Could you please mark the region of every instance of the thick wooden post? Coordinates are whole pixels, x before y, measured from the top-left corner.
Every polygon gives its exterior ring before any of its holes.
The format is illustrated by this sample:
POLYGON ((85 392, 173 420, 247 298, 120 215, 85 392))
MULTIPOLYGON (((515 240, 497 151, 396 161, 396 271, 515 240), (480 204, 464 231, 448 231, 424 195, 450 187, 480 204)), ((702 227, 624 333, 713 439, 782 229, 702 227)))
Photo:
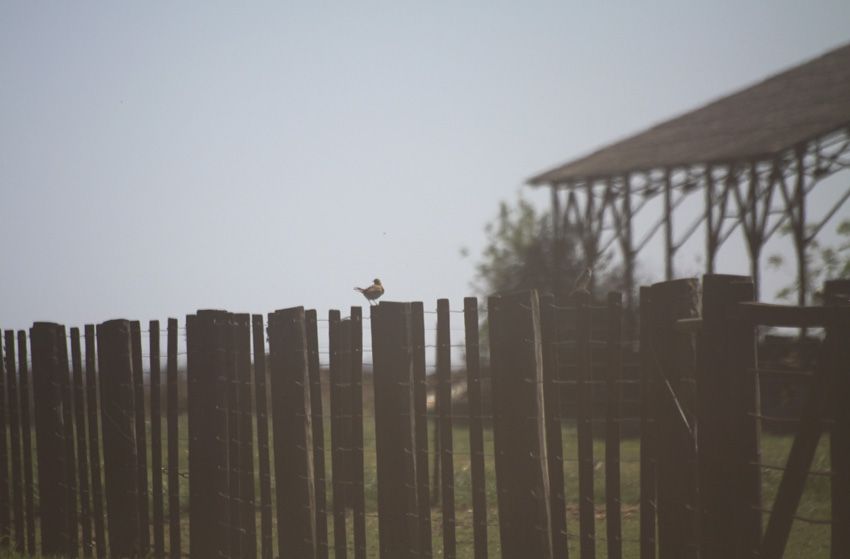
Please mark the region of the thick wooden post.
POLYGON ((593 324, 591 317, 590 296, 579 292, 574 298, 577 308, 576 338, 577 344, 576 389, 577 438, 578 456, 580 555, 581 559, 594 559, 596 554, 594 476, 594 460, 592 430, 592 385, 588 381, 592 380, 593 364, 591 350, 591 339, 593 324))
POLYGON ((303 306, 277 311, 269 316, 269 339, 271 359, 271 377, 273 425, 276 469, 275 473, 277 502, 279 549, 281 558, 314 559, 316 555, 315 497, 311 431, 311 417, 305 313, 303 306))
POLYGON ((79 534, 77 500, 77 477, 76 473, 73 405, 73 392, 70 377, 70 368, 68 354, 68 341, 65 326, 60 326, 59 336, 61 345, 59 355, 60 371, 60 388, 62 396, 62 413, 64 433, 64 465, 66 469, 66 485, 65 489, 66 509, 68 515, 67 524, 67 531, 64 535, 65 539, 65 554, 73 558, 79 557, 79 534))
POLYGON ((180 498, 179 479, 179 434, 177 361, 178 345, 178 319, 169 318, 167 325, 166 403, 167 409, 167 425, 168 485, 169 539, 169 559, 179 559, 181 555, 180 498))
POLYGON ((208 557, 226 557, 229 553, 229 532, 227 528, 230 524, 227 496, 228 492, 226 391, 225 386, 226 352, 224 338, 229 327, 230 315, 226 311, 203 310, 194 315, 187 316, 187 371, 189 446, 190 540, 190 552, 193 556, 208 557))
POLYGON ((683 559, 697 556, 696 488, 697 482, 695 433, 693 428, 695 415, 694 376, 696 345, 690 332, 677 331, 676 320, 699 317, 699 287, 697 279, 683 279, 657 283, 652 286, 652 316, 648 325, 652 334, 651 357, 655 360, 657 418, 658 424, 658 489, 659 559, 683 559))
POLYGON ((88 424, 89 447, 89 459, 91 478, 91 484, 92 510, 97 559, 105 559, 107 548, 104 519, 103 500, 103 485, 101 471, 101 460, 99 428, 99 407, 97 391, 97 379, 96 364, 97 360, 95 332, 95 325, 86 325, 84 331, 85 338, 86 400, 88 424))
POLYGON ((261 525, 261 559, 273 559, 273 550, 270 457, 267 405, 268 398, 266 388, 267 370, 266 365, 265 332, 263 315, 252 315, 252 327, 254 362, 255 391, 258 443, 258 448, 261 525))
MULTIPOLYGON (((850 400, 850 334, 847 324, 835 324, 840 341, 833 371, 833 384, 832 397, 834 425, 830 434, 831 486, 831 507, 833 524, 831 531, 831 558, 836 559, 850 556, 850 408, 847 404, 850 400)), ((824 301, 827 306, 850 306, 850 280, 828 280, 824 287, 824 301)))
POLYGON ((495 459, 502 553, 505 558, 532 557, 546 559, 553 558, 549 496, 549 475, 545 452, 545 432, 540 312, 537 293, 533 291, 514 295, 490 297, 488 301, 493 395, 495 459))
POLYGON ((136 446, 139 505, 139 528, 141 540, 141 552, 146 555, 150 550, 150 523, 148 497, 147 452, 147 437, 143 361, 141 346, 141 329, 139 321, 131 321, 131 327, 133 362, 133 379, 135 411, 136 446))
POLYGON ((37 551, 36 546, 33 466, 33 458, 32 445, 30 384, 27 360, 27 332, 22 330, 17 332, 20 391, 20 401, 23 467, 25 528, 26 536, 26 551, 31 555, 36 555, 37 551))
POLYGON ((657 550, 656 533, 657 497, 657 458, 656 449, 657 431, 655 397, 657 391, 655 385, 655 363, 651 340, 650 320, 652 315, 651 288, 641 286, 640 291, 639 328, 640 358, 640 518, 640 559, 655 559, 657 550))
POLYGON ((97 329, 101 398, 101 421, 102 427, 106 498, 106 510, 109 521, 109 547, 111 556, 120 558, 137 557, 141 551, 141 536, 140 532, 136 434, 134 427, 134 393, 130 322, 126 320, 111 320, 99 325, 97 329))
POLYGON ((606 510, 606 530, 608 559, 622 559, 621 503, 620 498, 620 383, 622 375, 622 295, 618 293, 609 293, 606 326, 608 334, 607 344, 606 413, 605 480, 606 510))
MULTIPOLYGON (((483 413, 481 385, 478 302, 476 297, 466 297, 464 301, 464 312, 467 376, 467 391, 469 414, 470 460, 473 517, 474 559, 488 559, 487 531, 487 513, 484 444, 483 435, 483 413)), ((424 423, 426 419, 423 414, 421 421, 424 423)), ((424 388, 424 366, 422 383, 424 388)), ((427 450, 424 459, 427 460, 427 450)))
POLYGON ((544 408, 546 424, 546 454, 548 462, 550 489, 551 493, 550 512, 552 523, 553 553, 555 557, 564 558, 568 557, 565 487, 564 478, 562 428, 560 409, 560 381, 557 338, 557 321, 553 295, 547 294, 540 297, 541 326, 544 388, 544 408))
POLYGON ((160 334, 159 321, 153 319, 149 324, 150 403, 151 415, 151 472, 153 512, 152 510, 154 557, 159 558, 164 557, 164 513, 162 469, 161 386, 160 334))
POLYGON ((452 395, 450 319, 449 299, 439 299, 437 303, 437 372, 439 407, 440 412, 439 417, 442 511, 443 552, 445 559, 454 559, 456 551, 454 496, 453 438, 452 419, 452 395))
POLYGON ((33 399, 35 406, 35 426, 38 472, 39 512, 40 517, 41 551, 42 555, 61 555, 67 553, 66 538, 68 531, 67 486, 65 460, 65 431, 62 414, 61 371, 60 356, 62 345, 60 326, 52 323, 36 322, 31 329, 33 388, 33 399))
POLYGON ((242 540, 241 548, 243 559, 255 559, 257 555, 254 450, 253 412, 251 390, 251 336, 250 315, 237 313, 234 317, 236 364, 240 406, 239 413, 240 471, 241 510, 242 540))
POLYGON ((745 460, 751 463, 758 452, 753 431, 757 427, 750 414, 756 410, 752 387, 746 388, 744 383, 754 383, 755 347, 754 328, 733 330, 731 319, 736 303, 754 300, 753 280, 744 276, 722 275, 705 275, 703 281, 702 324, 698 348, 697 384, 698 464, 701 507, 699 513, 702 557, 706 559, 736 556, 749 557, 757 549, 761 533, 760 502, 753 502, 759 495, 759 487, 745 487, 741 475, 758 486, 759 478, 747 474, 747 470, 758 471, 756 466, 738 462, 745 460), (748 446, 750 455, 747 459, 739 452, 748 446), (752 545, 743 546, 745 532, 752 545))
POLYGON ((245 528, 242 524, 242 488, 240 482, 242 466, 241 462, 240 419, 240 409, 241 405, 238 382, 237 359, 235 344, 235 315, 231 315, 231 326, 228 330, 225 340, 226 369, 224 374, 227 423, 227 469, 228 473, 227 490, 228 511, 229 521, 228 529, 230 533, 229 540, 230 558, 242 557, 243 536, 245 528))
POLYGON ((350 373, 351 413, 351 453, 349 459, 351 486, 351 504, 353 509, 354 547, 355 559, 365 559, 367 554, 366 543, 365 501, 364 474, 363 397, 362 379, 363 367, 363 350, 362 309, 358 305, 350 308, 351 369, 350 373))
POLYGON ((323 402, 318 340, 318 319, 316 310, 307 310, 305 315, 308 346, 308 367, 310 383, 310 389, 312 424, 313 457, 315 484, 317 547, 317 559, 328 559, 328 541, 326 477, 324 431, 323 402))
MULTIPOLYGON (((23 508, 23 487, 21 457, 21 421, 18 385, 15 354, 15 338, 14 331, 8 330, 4 332, 6 348, 6 363, 5 372, 7 379, 10 440, 11 478, 11 490, 12 517, 14 529, 14 551, 25 552, 25 532, 23 508)), ((18 359, 26 359, 25 353, 18 359)))
POLYGON ((422 302, 411 302, 411 337, 413 356, 413 375, 414 421, 416 457, 416 473, 419 526, 421 556, 431 558, 433 553, 432 548, 432 539, 430 493, 428 469, 429 454, 428 449, 428 426, 426 364, 424 318, 424 308, 422 302))
POLYGON ((6 547, 11 538, 12 530, 10 512, 9 470, 8 465, 7 416, 6 392, 5 388, 6 380, 6 370, 9 366, 9 355, 8 348, 4 359, 1 343, 0 346, 0 457, 3 457, 0 461, 0 546, 6 547))
POLYGON ((411 305, 407 303, 384 302, 371 308, 372 343, 374 364, 375 422, 378 486, 378 502, 380 557, 384 559, 403 559, 421 556, 421 542, 416 469, 414 406, 413 397, 413 358, 411 328, 411 305))
POLYGON ((345 414, 345 381, 342 375, 349 373, 343 363, 346 351, 344 347, 345 343, 339 311, 332 309, 329 313, 329 371, 331 422, 331 458, 333 509, 334 558, 347 559, 346 513, 345 452, 346 443, 344 427, 347 421, 345 414))
POLYGON ((82 367, 82 359, 80 339, 80 333, 78 328, 70 328, 71 344, 74 398, 75 402, 74 411, 76 426, 77 458, 77 468, 79 475, 80 519, 81 523, 82 547, 84 557, 91 557, 93 548, 90 509, 90 503, 88 454, 86 440, 86 411, 82 367))

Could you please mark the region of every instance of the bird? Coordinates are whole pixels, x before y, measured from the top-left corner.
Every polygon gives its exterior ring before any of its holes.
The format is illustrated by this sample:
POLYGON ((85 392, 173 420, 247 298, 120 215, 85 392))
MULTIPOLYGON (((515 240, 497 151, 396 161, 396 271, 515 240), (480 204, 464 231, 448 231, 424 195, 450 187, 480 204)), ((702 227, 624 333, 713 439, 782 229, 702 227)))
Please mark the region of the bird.
POLYGON ((375 301, 384 294, 385 291, 380 279, 375 278, 370 286, 365 288, 355 287, 354 290, 360 292, 370 303, 370 305, 376 304, 375 301))
POLYGON ((584 271, 579 276, 576 280, 572 291, 570 295, 574 295, 580 293, 589 294, 589 289, 590 283, 592 276, 592 267, 586 267, 584 271))

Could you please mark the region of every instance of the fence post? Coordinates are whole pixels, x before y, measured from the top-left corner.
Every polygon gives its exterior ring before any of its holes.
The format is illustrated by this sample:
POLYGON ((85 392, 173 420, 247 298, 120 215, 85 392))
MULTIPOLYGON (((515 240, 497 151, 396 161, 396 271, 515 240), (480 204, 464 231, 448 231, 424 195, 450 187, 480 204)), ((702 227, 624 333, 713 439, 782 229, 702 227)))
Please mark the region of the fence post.
POLYGON ((236 328, 235 329, 236 315, 230 315, 230 324, 226 330, 224 342, 225 352, 225 369, 223 377, 225 396, 227 435, 227 494, 229 523, 228 527, 230 558, 243 557, 242 547, 244 530, 242 512, 243 497, 241 483, 241 468, 240 411, 241 406, 237 365, 238 361, 235 344, 236 328))
POLYGON ((451 349, 449 303, 448 299, 438 299, 437 304, 437 395, 440 401, 439 405, 441 481, 443 548, 443 554, 446 559, 454 559, 456 554, 455 527, 455 515, 453 447, 451 349))
POLYGON ((657 455, 656 450, 657 430, 657 410, 654 397, 656 392, 653 373, 655 366, 652 354, 650 329, 651 309, 651 289, 643 285, 640 289, 639 327, 640 361, 640 497, 640 559, 656 559, 656 515, 657 511, 656 490, 657 455))
MULTIPOLYGON (((4 332, 6 347, 6 362, 5 373, 7 378, 10 442, 11 453, 10 451, 12 482, 11 489, 14 532, 15 536, 13 550, 20 552, 25 552, 25 533, 23 507, 23 489, 21 459, 21 419, 15 353, 15 336, 14 331, 8 330, 4 332)), ((17 359, 27 359, 25 354, 17 359)))
POLYGON ((126 320, 111 320, 97 326, 99 372, 101 395, 101 421, 103 433, 103 452, 105 476, 106 510, 109 521, 109 539, 110 555, 117 557, 134 557, 141 553, 140 533, 136 433, 134 426, 134 393, 130 322, 126 320))
POLYGON ((23 462, 24 496, 24 505, 26 532, 26 550, 31 555, 37 555, 36 543, 33 466, 31 418, 31 411, 30 384, 27 360, 27 333, 22 330, 17 333, 20 388, 20 404, 23 462))
POLYGON ((308 345, 308 367, 310 384, 313 454, 315 485, 317 545, 317 559, 328 559, 328 541, 326 477, 324 431, 323 400, 318 340, 318 319, 316 310, 307 310, 305 314, 308 345))
POLYGON ((431 512, 428 467, 429 456, 428 451, 428 426, 426 364, 424 318, 424 308, 422 302, 411 302, 411 339, 413 355, 413 376, 414 420, 416 459, 417 491, 421 556, 430 558, 433 553, 432 544, 431 512))
POLYGON ((364 469, 363 402, 362 374, 363 370, 363 350, 362 309, 358 306, 352 306, 350 310, 351 336, 351 370, 350 374, 351 382, 351 420, 352 424, 351 439, 351 453, 350 460, 352 487, 351 500, 353 509, 354 539, 354 551, 355 559, 365 559, 367 551, 366 544, 364 469))
POLYGON ((153 540, 154 550, 154 557, 159 558, 164 557, 164 511, 162 473, 162 442, 161 419, 161 373, 160 350, 160 332, 159 321, 152 319, 149 323, 149 352, 151 435, 151 456, 153 540))
POLYGON ((61 345, 59 325, 45 322, 36 322, 31 329, 33 393, 35 408, 35 421, 41 542, 41 554, 46 555, 61 555, 67 553, 65 542, 68 528, 67 493, 67 470, 65 466, 65 431, 62 414, 61 372, 60 357, 61 345))
POLYGON ((557 339, 557 326, 556 311, 554 307, 554 296, 547 294, 540 296, 540 304, 544 393, 544 405, 546 436, 546 452, 548 463, 551 498, 551 512, 553 547, 553 555, 560 558, 568 556, 566 504, 564 477, 562 429, 560 408, 561 400, 559 393, 561 386, 560 381, 557 339))
POLYGON ((316 555, 315 498, 312 452, 309 381, 305 313, 303 306, 277 311, 269 316, 269 339, 271 359, 271 378, 273 426, 275 450, 279 548, 281 558, 313 559, 316 555))
POLYGON ((179 559, 181 555, 180 498, 179 481, 179 436, 177 360, 178 346, 178 319, 169 318, 167 325, 167 351, 166 378, 167 390, 166 394, 167 404, 167 442, 168 464, 169 534, 169 559, 179 559))
POLYGON ((228 491, 226 390, 224 384, 226 361, 224 339, 230 313, 214 310, 202 310, 186 318, 187 340, 187 380, 189 443, 190 553, 197 557, 227 557, 229 553, 229 513, 227 499, 228 491))
POLYGON ((502 552, 505 557, 530 557, 549 559, 553 558, 549 496, 549 474, 545 454, 545 433, 542 358, 539 303, 536 290, 507 296, 493 296, 488 299, 493 396, 495 459, 502 552))
MULTIPOLYGON (((746 390, 744 383, 754 383, 755 348, 754 329, 732 331, 731 314, 737 302, 754 300, 753 280, 745 276, 725 275, 705 275, 703 279, 702 321, 697 354, 697 386, 698 464, 700 495, 699 528, 702 556, 707 559, 750 555, 759 544, 761 519, 758 511, 748 513, 738 507, 748 508, 761 506, 743 498, 740 475, 745 474, 738 462, 743 459, 738 450, 744 442, 746 432, 755 428, 755 421, 746 414, 754 409, 752 390, 746 390), (742 534, 750 530, 752 543, 748 550, 742 544, 742 534), (749 406, 739 407, 747 399, 742 390, 750 394, 749 406), (751 523, 743 522, 748 517, 751 523)), ((751 487, 746 493, 752 498, 758 495, 758 487, 751 487)), ((757 448, 750 437, 750 450, 757 453, 757 448)))
POLYGON ((622 294, 613 292, 608 294, 607 322, 606 327, 608 333, 607 348, 607 369, 606 390, 607 394, 606 419, 605 477, 607 550, 609 559, 622 559, 622 544, 620 486, 620 421, 622 416, 620 412, 620 381, 622 377, 622 294))
POLYGON ((652 312, 648 326, 651 330, 651 358, 654 362, 654 373, 656 377, 657 432, 658 517, 659 559, 681 559, 697 556, 696 519, 696 444, 694 426, 694 378, 695 345, 691 333, 676 331, 676 320, 697 317, 699 313, 699 289, 698 280, 691 278, 657 283, 652 286, 652 312))
MULTIPOLYGON (((850 376, 848 372, 850 360, 850 339, 846 324, 843 324, 840 336, 839 353, 834 370, 832 402, 834 423, 830 436, 831 483, 832 515, 833 524, 831 528, 831 558, 836 559, 850 556, 850 408, 847 404, 850 400, 850 376)), ((826 281, 824 288, 824 301, 827 306, 850 306, 850 279, 826 281)))
POLYGON ((60 384, 62 403, 62 412, 64 432, 64 465, 66 469, 66 475, 65 498, 67 502, 66 509, 68 516, 65 537, 65 554, 73 558, 79 557, 79 533, 77 507, 77 484, 73 414, 73 393, 70 378, 70 370, 68 354, 68 341, 65 326, 60 325, 58 335, 60 342, 59 362, 60 384))
POLYGON ((242 556, 246 559, 255 559, 257 554, 254 458, 254 444, 253 413, 251 391, 251 344, 250 315, 237 313, 234 317, 235 327, 235 349, 237 357, 237 373, 239 392, 240 411, 239 426, 241 475, 240 480, 242 499, 242 556))
POLYGON ((345 453, 346 442, 344 426, 347 420, 345 415, 344 388, 345 382, 342 374, 347 373, 343 365, 345 339, 342 333, 342 323, 339 310, 330 310, 329 315, 329 374, 331 430, 331 456, 333 525, 335 558, 343 559, 347 558, 346 513, 345 453))
POLYGON ((104 522, 103 499, 103 484, 101 474, 101 459, 98 417, 100 408, 98 404, 96 369, 97 356, 96 351, 95 326, 90 324, 84 327, 85 345, 86 389, 86 400, 88 424, 89 446, 89 459, 91 475, 92 501, 92 509, 97 559, 105 559, 107 548, 104 522))
MULTIPOLYGON (((474 297, 466 297, 464 301, 464 312, 467 376, 467 386, 470 439, 470 461, 473 515, 474 559, 487 559, 488 554, 487 533, 487 513, 484 444, 482 417, 483 413, 481 385, 478 300, 474 297)), ((417 415, 417 421, 426 425, 424 411, 422 415, 417 415)), ((422 385, 424 391, 424 360, 423 358, 422 385)), ((423 459, 427 461, 427 449, 423 459)), ((427 490, 425 494, 427 504, 427 490)))
POLYGON ((380 555, 382 559, 399 559, 419 557, 421 542, 416 468, 415 437, 413 359, 411 327, 411 305, 407 303, 385 302, 371 308, 371 320, 374 373, 375 424, 377 464, 380 555))
POLYGON ((11 533, 10 516, 10 500, 8 462, 8 451, 6 418, 7 410, 5 385, 6 381, 6 375, 5 371, 9 366, 9 355, 8 348, 5 356, 3 355, 2 346, 0 346, 0 455, 2 459, 0 463, 0 546, 5 547, 10 540, 11 533))
POLYGON ((267 403, 268 399, 266 385, 267 376, 264 320, 262 315, 252 315, 252 328, 254 363, 255 393, 258 441, 258 450, 260 493, 262 559, 272 559, 273 552, 271 485, 269 438, 267 403))
POLYGON ((146 555, 150 549, 150 531, 148 495, 146 413, 145 406, 143 360, 141 348, 141 329, 139 321, 132 321, 131 324, 134 398, 135 408, 135 417, 137 469, 138 482, 139 523, 141 552, 146 555))
POLYGON ((592 385, 589 381, 593 380, 593 359, 591 346, 593 325, 590 306, 591 300, 588 293, 576 293, 572 298, 576 306, 576 347, 577 355, 576 378, 576 421, 578 456, 580 556, 583 559, 595 559, 596 553, 594 474, 594 454, 592 433, 593 397, 592 385))
POLYGON ((82 547, 84 557, 92 557, 92 537, 90 511, 89 470, 86 439, 86 411, 82 370, 82 360, 79 328, 70 328, 71 343, 74 398, 75 402, 74 411, 76 426, 77 458, 77 468, 79 475, 80 518, 82 527, 82 547))

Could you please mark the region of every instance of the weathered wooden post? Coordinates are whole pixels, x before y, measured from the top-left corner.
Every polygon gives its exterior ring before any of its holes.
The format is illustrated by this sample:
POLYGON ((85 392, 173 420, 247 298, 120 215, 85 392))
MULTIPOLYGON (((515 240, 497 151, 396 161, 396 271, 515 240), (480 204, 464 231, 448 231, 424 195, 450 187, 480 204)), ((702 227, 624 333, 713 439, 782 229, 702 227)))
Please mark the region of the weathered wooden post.
POLYGON ((32 445, 30 383, 27 359, 27 331, 20 330, 17 334, 20 389, 21 423, 23 463, 24 495, 24 504, 26 532, 26 550, 31 556, 36 554, 35 514, 33 460, 32 445))
POLYGON ((508 559, 531 557, 549 559, 553 558, 549 493, 549 475, 546 457, 543 382, 543 367, 539 305, 537 293, 532 291, 506 296, 493 296, 488 299, 493 398, 495 458, 502 553, 508 559))
POLYGON ((169 559, 180 559, 182 543, 180 527, 179 452, 179 445, 177 357, 178 349, 178 320, 169 317, 167 327, 167 363, 166 368, 167 434, 168 472, 169 546, 169 559))
POLYGON ((78 328, 70 328, 71 342, 74 407, 74 421, 76 422, 77 468, 79 479, 80 514, 83 556, 92 557, 93 546, 90 510, 89 471, 85 423, 86 411, 82 367, 82 358, 80 332, 78 328))
POLYGON ((31 329, 33 394, 36 441, 41 543, 41 554, 46 555, 62 555, 67 553, 68 516, 67 503, 67 470, 65 466, 65 430, 62 413, 61 372, 60 354, 62 346, 61 327, 55 323, 36 322, 31 329))
POLYGON ((101 420, 103 436, 103 453, 105 478, 106 510, 108 519, 110 556, 120 558, 137 557, 141 551, 141 536, 140 532, 136 434, 134 427, 134 393, 130 322, 126 320, 111 320, 97 326, 97 342, 101 400, 101 420))
MULTIPOLYGON (((834 423, 830 436, 832 520, 831 539, 831 558, 836 559, 850 556, 850 408, 847 404, 850 400, 850 334, 847 324, 837 324, 840 336, 839 354, 835 356, 836 364, 833 370, 833 389, 831 398, 834 423)), ((850 280, 828 280, 824 287, 824 303, 829 306, 850 306, 850 280)))
POLYGON ((576 374, 576 422, 578 457, 580 553, 581 559, 594 559, 596 555, 594 476, 593 428, 592 419, 593 412, 592 396, 593 365, 591 341, 594 324, 592 317, 591 300, 589 294, 577 293, 572 297, 576 307, 576 330, 575 334, 577 359, 576 374))
POLYGON ((64 433, 64 466, 66 470, 65 479, 65 498, 67 502, 67 531, 65 535, 66 547, 65 554, 73 558, 79 557, 79 539, 77 487, 78 488, 76 470, 73 404, 74 398, 70 375, 71 373, 68 354, 68 340, 65 326, 59 326, 60 351, 59 356, 60 389, 62 396, 62 413, 64 433))
POLYGON ((432 541, 429 470, 427 396, 424 315, 424 307, 422 302, 411 302, 411 339, 413 355, 413 374, 414 422, 415 436, 417 488, 420 543, 422 556, 430 558, 432 554, 432 541))
POLYGON ((354 538, 354 551, 355 559, 365 559, 367 551, 366 546, 366 529, 364 473, 363 395, 362 379, 363 367, 363 346, 362 309, 358 305, 350 308, 351 340, 350 376, 351 382, 350 390, 351 396, 351 451, 349 464, 352 483, 351 488, 351 502, 353 510, 354 538))
POLYGON ((751 415, 755 410, 754 383, 755 347, 754 328, 735 328, 732 318, 736 303, 754 300, 753 280, 745 276, 723 275, 704 275, 702 302, 702 321, 697 354, 697 408, 700 509, 699 514, 702 557, 709 559, 751 555, 759 544, 761 519, 757 509, 761 503, 752 501, 759 495, 758 481, 746 470, 758 468, 739 463, 744 460, 750 461, 758 451, 752 431, 757 427, 751 415), (745 530, 751 532, 748 537, 754 546, 743 546, 745 530), (747 487, 740 478, 742 474, 755 486, 747 487), (748 458, 740 454, 747 446, 751 454, 748 458))
POLYGON ((134 398, 135 406, 135 418, 137 467, 139 504, 139 516, 141 543, 141 552, 146 555, 150 549, 150 514, 148 500, 147 449, 147 437, 144 383, 143 358, 141 348, 141 326, 139 321, 131 321, 133 376, 134 398))
POLYGON ((193 556, 210 557, 227 557, 229 553, 229 530, 230 522, 228 505, 227 424, 226 389, 225 381, 226 359, 225 338, 229 330, 230 314, 224 311, 202 310, 186 318, 187 340, 187 391, 189 442, 188 462, 190 503, 190 552, 193 556))
POLYGON ((267 404, 268 399, 266 385, 267 372, 266 363, 265 334, 264 320, 262 315, 252 315, 252 334, 254 361, 254 369, 258 448, 261 525, 261 559, 272 559, 273 553, 271 487, 271 477, 267 404))
POLYGON ((96 347, 95 326, 90 324, 84 327, 85 347, 86 389, 86 400, 88 424, 89 446, 89 460, 91 475, 91 485, 92 509, 96 550, 96 556, 100 559, 105 559, 107 548, 103 504, 103 484, 101 470, 101 458, 99 428, 99 416, 100 408, 97 393, 97 373, 96 368, 97 358, 96 347))
MULTIPOLYGON (((487 513, 484 446, 482 417, 483 413, 481 385, 478 300, 474 297, 466 297, 464 301, 464 311, 465 333, 469 419, 471 478, 473 514, 474 559, 487 559, 488 554, 487 535, 487 513)), ((427 425, 424 409, 422 415, 417 415, 417 421, 427 425)), ((423 356, 422 386, 424 391, 424 354, 423 356)), ((427 449, 423 459, 427 461, 427 449)), ((425 495, 427 504, 427 489, 425 495)), ((427 483, 427 471, 425 477, 427 483)))
POLYGON ((609 559, 622 559, 621 505, 620 498, 620 381, 622 377, 622 295, 618 293, 609 293, 606 323, 608 338, 606 342, 607 356, 606 401, 605 472, 606 520, 607 550, 609 559))
POLYGON ((315 511, 315 497, 311 431, 311 416, 305 312, 303 306, 277 311, 269 315, 268 329, 270 350, 273 429, 275 448, 275 482, 277 501, 277 518, 280 558, 314 559, 317 553, 315 511))
POLYGON ((346 416, 345 381, 348 371, 344 360, 348 352, 345 348, 346 344, 342 331, 342 323, 339 310, 330 310, 329 315, 329 370, 331 433, 331 457, 334 554, 335 558, 346 559, 347 555, 346 510, 345 458, 346 452, 345 426, 347 421, 346 416))
POLYGON ((564 482, 563 449, 561 415, 560 380, 557 333, 557 313, 554 307, 554 296, 548 294, 540 296, 541 327, 544 388, 544 403, 548 467, 551 496, 551 511, 553 546, 554 557, 566 557, 568 553, 565 486, 564 482))
POLYGON ((385 559, 401 559, 421 556, 421 544, 415 442, 414 369, 411 328, 411 307, 409 303, 384 302, 371 308, 371 321, 374 368, 374 387, 378 496, 380 558, 385 559))
POLYGON ((310 384, 313 454, 315 485, 317 544, 317 559, 328 559, 328 540, 326 478, 323 403, 318 340, 318 318, 315 310, 307 310, 305 315, 308 346, 308 365, 310 384))
POLYGON ((438 299, 437 304, 437 394, 439 401, 439 426, 441 477, 442 531, 443 535, 443 554, 446 559, 454 559, 456 554, 455 515, 453 447, 451 354, 449 300, 445 299, 438 299))
MULTIPOLYGON (((15 351, 15 334, 13 330, 8 330, 4 332, 6 348, 5 363, 5 369, 8 403, 10 437, 11 483, 12 523, 14 527, 14 551, 25 552, 25 536, 23 494, 24 494, 22 473, 21 454, 21 423, 20 406, 15 351)), ((26 359, 25 353, 17 359, 26 359)))
POLYGON ((657 445, 657 408, 655 404, 656 389, 655 384, 655 362, 651 339, 650 321, 652 316, 651 288, 643 286, 640 290, 639 326, 640 362, 640 544, 640 559, 655 559, 657 550, 656 533, 657 500, 657 445))
POLYGON ((257 555, 255 497, 253 414, 251 391, 251 336, 250 315, 237 313, 234 317, 234 348, 236 355, 236 368, 239 396, 239 434, 240 468, 241 513, 242 537, 241 547, 243 559, 255 559, 257 555))
POLYGON ((159 320, 151 320, 149 324, 149 351, 150 385, 151 433, 151 458, 153 539, 154 555, 157 559, 164 557, 164 508, 162 474, 162 432, 161 387, 160 332, 159 320))
POLYGON ((654 284, 651 288, 652 310, 649 324, 642 325, 651 329, 651 357, 654 362, 657 414, 657 447, 659 559, 683 559, 697 556, 697 522, 696 513, 697 480, 696 459, 694 382, 695 352, 696 346, 691 333, 676 330, 676 320, 699 317, 699 285, 697 279, 679 279, 654 284))

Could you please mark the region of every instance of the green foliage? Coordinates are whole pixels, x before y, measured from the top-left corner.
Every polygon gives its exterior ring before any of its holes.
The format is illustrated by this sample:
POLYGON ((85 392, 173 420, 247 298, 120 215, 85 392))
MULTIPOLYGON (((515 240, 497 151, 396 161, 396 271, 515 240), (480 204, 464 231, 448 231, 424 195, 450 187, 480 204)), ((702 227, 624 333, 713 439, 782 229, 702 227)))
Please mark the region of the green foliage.
MULTIPOLYGON (((504 201, 500 202, 498 216, 485 226, 487 243, 476 266, 476 275, 472 287, 481 294, 501 293, 529 289, 553 292, 553 266, 555 250, 560 251, 560 268, 561 288, 569 290, 586 266, 577 251, 579 241, 577 235, 568 232, 559 240, 554 239, 551 212, 537 210, 531 202, 520 196, 513 206, 504 201)), ((603 258, 597 265, 594 273, 597 292, 619 288, 619 280, 614 273, 606 272, 608 260, 603 258)), ((461 250, 462 256, 468 256, 468 250, 461 250)))
MULTIPOLYGON (((840 239, 838 246, 822 246, 815 238, 810 242, 809 249, 806 254, 807 272, 807 289, 806 296, 807 300, 819 300, 821 296, 820 289, 826 280, 850 278, 850 219, 841 222, 836 229, 840 239)), ((782 300, 793 301, 799 290, 799 282, 796 278, 793 282, 783 287, 776 293, 776 297, 782 300)), ((773 269, 780 269, 786 264, 782 255, 775 254, 768 257, 768 266, 773 269)), ((782 233, 786 234, 790 231, 786 228, 782 233)))

